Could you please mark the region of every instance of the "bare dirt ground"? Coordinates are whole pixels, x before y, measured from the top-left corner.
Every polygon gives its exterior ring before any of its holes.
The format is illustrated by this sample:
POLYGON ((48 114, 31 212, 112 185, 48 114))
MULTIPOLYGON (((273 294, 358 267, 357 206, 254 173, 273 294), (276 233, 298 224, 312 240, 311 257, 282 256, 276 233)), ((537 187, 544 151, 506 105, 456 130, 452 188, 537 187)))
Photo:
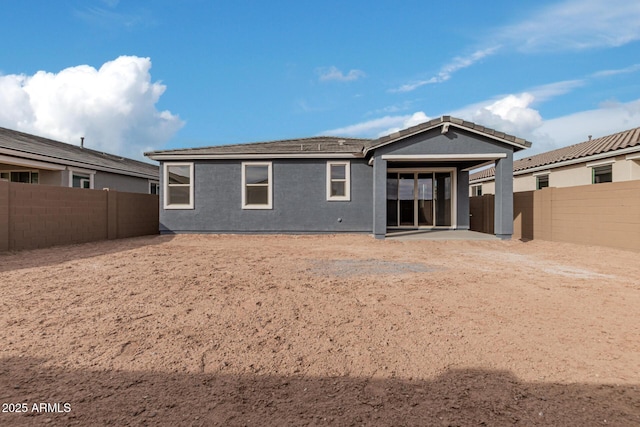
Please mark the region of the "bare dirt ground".
POLYGON ((367 236, 207 236, 185 235, 138 238, 0 255, 0 401, 6 411, 26 403, 26 413, 0 412, 0 425, 446 425, 554 425, 640 425, 640 254, 603 248, 535 241, 377 241, 367 236))

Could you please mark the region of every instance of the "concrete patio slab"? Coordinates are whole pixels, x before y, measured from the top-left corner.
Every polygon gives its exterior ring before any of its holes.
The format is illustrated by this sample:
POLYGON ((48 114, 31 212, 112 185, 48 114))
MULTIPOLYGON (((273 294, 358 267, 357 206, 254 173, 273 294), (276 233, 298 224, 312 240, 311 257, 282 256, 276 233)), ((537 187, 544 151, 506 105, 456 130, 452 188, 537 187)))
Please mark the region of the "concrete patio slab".
POLYGON ((467 230, 411 230, 409 231, 396 231, 387 233, 386 237, 387 239, 404 241, 407 240, 500 240, 500 238, 494 235, 467 230))

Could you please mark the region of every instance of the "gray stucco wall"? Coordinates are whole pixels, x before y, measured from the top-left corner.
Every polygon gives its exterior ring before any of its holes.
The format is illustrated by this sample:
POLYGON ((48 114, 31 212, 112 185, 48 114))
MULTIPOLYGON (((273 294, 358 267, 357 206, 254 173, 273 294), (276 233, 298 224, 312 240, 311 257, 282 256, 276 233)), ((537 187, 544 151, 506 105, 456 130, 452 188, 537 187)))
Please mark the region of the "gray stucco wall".
POLYGON ((442 134, 440 128, 433 129, 423 133, 409 137, 404 140, 382 147, 376 150, 375 155, 392 154, 400 154, 404 155, 413 154, 461 154, 512 153, 512 148, 487 137, 455 128, 452 126, 446 134, 442 134))
MULTIPOLYGON (((326 160, 320 159, 272 160, 273 184, 273 209, 257 210, 242 209, 241 160, 225 161, 194 161, 194 210, 160 210, 160 232, 225 232, 236 233, 269 232, 313 233, 332 232, 372 232, 372 168, 362 159, 351 159, 351 201, 326 201, 326 160)), ((164 195, 161 188, 161 207, 164 195)))
POLYGON ((141 178, 116 174, 101 171, 97 171, 94 178, 94 188, 97 189, 109 188, 110 190, 114 190, 124 192, 142 193, 149 194, 149 180, 146 178, 141 178))

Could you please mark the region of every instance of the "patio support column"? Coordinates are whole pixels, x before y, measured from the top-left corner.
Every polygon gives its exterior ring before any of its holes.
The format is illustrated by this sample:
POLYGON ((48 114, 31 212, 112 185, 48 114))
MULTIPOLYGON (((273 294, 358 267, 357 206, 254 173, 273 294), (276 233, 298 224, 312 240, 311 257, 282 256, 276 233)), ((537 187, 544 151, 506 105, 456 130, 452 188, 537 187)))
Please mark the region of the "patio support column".
POLYGON ((513 232, 513 154, 511 151, 506 158, 497 159, 495 165, 495 197, 494 234, 502 239, 507 240, 511 239, 513 232))
POLYGON ((387 201, 386 188, 387 161, 382 159, 380 156, 374 157, 373 168, 373 232, 376 239, 384 239, 386 234, 386 224, 387 220, 386 215, 386 205, 387 201))
POLYGON ((468 230, 470 227, 469 193, 469 172, 457 168, 456 172, 457 176, 457 214, 456 229, 463 230, 468 230))

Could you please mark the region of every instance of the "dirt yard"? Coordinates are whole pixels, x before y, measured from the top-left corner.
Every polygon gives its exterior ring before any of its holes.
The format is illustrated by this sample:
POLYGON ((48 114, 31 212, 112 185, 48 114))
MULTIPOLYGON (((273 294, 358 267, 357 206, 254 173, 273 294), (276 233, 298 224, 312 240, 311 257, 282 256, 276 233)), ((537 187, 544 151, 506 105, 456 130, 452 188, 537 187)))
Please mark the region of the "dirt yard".
POLYGON ((229 426, 342 425, 531 426, 640 425, 640 254, 603 248, 534 241, 378 241, 367 236, 207 236, 185 235, 130 239, 0 255, 0 425, 162 425, 229 426))

